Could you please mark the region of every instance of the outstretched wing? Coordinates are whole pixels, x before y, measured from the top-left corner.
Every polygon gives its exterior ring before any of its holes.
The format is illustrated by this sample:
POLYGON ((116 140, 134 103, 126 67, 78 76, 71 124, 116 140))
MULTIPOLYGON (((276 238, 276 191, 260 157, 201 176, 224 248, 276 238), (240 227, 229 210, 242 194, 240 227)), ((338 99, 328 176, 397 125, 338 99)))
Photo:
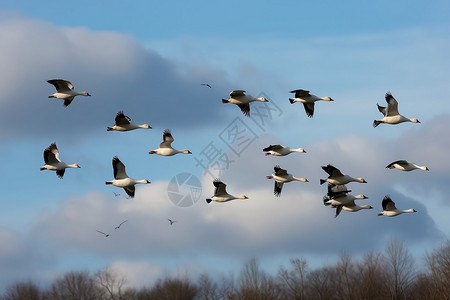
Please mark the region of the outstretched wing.
POLYGON ((314 102, 309 102, 307 103, 303 103, 305 111, 308 117, 313 117, 314 111, 314 102))
POLYGON ((56 145, 56 143, 52 143, 51 145, 44 150, 44 160, 46 164, 55 164, 60 162, 58 149, 56 145))
POLYGON ((408 165, 408 162, 405 160, 397 160, 399 161, 395 161, 386 166, 386 168, 389 168, 394 167, 392 166, 396 164, 404 166, 408 165))
POLYGON ((248 117, 250 117, 250 104, 237 104, 237 105, 241 110, 244 115, 248 117))
POLYGON ((300 98, 308 96, 310 96, 310 91, 305 90, 301 89, 297 89, 297 90, 290 91, 290 93, 295 93, 295 98, 300 98))
POLYGON ((234 98, 235 97, 243 96, 245 95, 245 91, 243 90, 232 90, 234 91, 230 92, 230 97, 234 98))
POLYGON ((271 145, 263 149, 264 152, 270 151, 274 150, 275 151, 279 150, 283 148, 281 145, 271 145))
POLYGON ((115 119, 115 124, 118 125, 125 125, 130 124, 131 119, 128 116, 124 115, 123 111, 119 111, 116 116, 115 119))
POLYGON ((287 171, 284 169, 280 168, 279 164, 278 166, 277 164, 274 168, 274 172, 276 176, 285 176, 287 175, 287 171))
POLYGON ((394 210, 396 209, 395 202, 392 201, 389 195, 386 195, 383 199, 382 204, 383 210, 387 211, 394 210))
POLYGON ((213 184, 215 187, 214 195, 217 196, 227 194, 226 189, 226 184, 223 183, 223 182, 216 178, 213 182, 213 184))
POLYGON ((398 111, 398 103, 395 98, 394 98, 390 92, 386 92, 385 97, 386 101, 388 104, 386 111, 386 115, 384 116, 395 116, 399 114, 398 111))
MULTIPOLYGON (((127 176, 125 169, 125 166, 120 160, 117 156, 114 156, 112 161, 114 173, 114 178, 117 179, 121 179, 128 178, 128 174, 127 176)), ((125 191, 131 196, 128 192, 127 190, 125 191)))
POLYGON ((169 148, 171 147, 171 143, 175 140, 174 139, 171 134, 171 131, 169 129, 165 129, 163 133, 163 141, 164 142, 160 143, 159 148, 169 148))
POLYGON ((329 164, 326 166, 322 166, 322 169, 329 174, 329 178, 332 177, 336 177, 343 176, 343 175, 340 170, 329 164))
POLYGON ((61 79, 54 79, 50 80, 47 80, 47 82, 51 84, 55 87, 58 92, 67 91, 73 90, 74 87, 73 86, 69 81, 61 79))
POLYGON ((281 182, 274 181, 274 195, 278 197, 281 195, 282 187, 283 187, 283 183, 281 182))

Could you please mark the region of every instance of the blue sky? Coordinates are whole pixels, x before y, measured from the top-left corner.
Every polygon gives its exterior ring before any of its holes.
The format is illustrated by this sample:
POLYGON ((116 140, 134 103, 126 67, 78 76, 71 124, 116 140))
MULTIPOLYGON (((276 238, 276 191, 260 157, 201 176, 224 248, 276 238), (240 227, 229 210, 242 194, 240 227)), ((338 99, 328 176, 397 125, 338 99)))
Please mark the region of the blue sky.
POLYGON ((446 127, 450 114, 448 79, 450 71, 448 1, 433 1, 425 6, 420 1, 372 2, 229 1, 215 4, 207 1, 175 2, 133 1, 79 1, 62 6, 61 1, 3 1, 0 6, 1 75, 1 161, 4 171, 0 218, 0 263, 2 288, 12 281, 31 278, 45 284, 66 270, 111 267, 126 275, 132 285, 149 284, 141 279, 149 280, 187 270, 194 275, 204 272, 238 271, 243 262, 251 257, 258 257, 263 264, 274 271, 292 257, 305 257, 316 265, 327 264, 344 250, 359 255, 372 249, 381 250, 390 238, 401 238, 419 258, 426 250, 447 240, 450 233, 447 220, 450 207, 446 201, 446 187, 450 165, 447 154, 450 142, 446 127), (374 209, 353 214, 344 212, 335 220, 333 211, 320 203, 326 187, 317 184, 325 175, 320 166, 332 163, 348 174, 367 179, 368 185, 351 184, 355 194, 364 193, 374 209), (188 172, 200 179, 202 191, 199 201, 188 207, 175 206, 168 197, 168 183, 175 175, 188 172), (124 194, 123 190, 103 184, 113 178, 111 160, 116 154, 124 162, 131 177, 149 179, 153 184, 137 187, 136 198, 114 197, 113 192, 124 194), (397 98, 401 114, 419 119, 422 123, 372 128, 372 121, 381 117, 375 103, 384 104, 384 94, 389 90, 397 98), (56 142, 64 162, 81 164, 81 169, 68 170, 62 181, 51 171, 40 172, 43 151, 51 142, 56 142), (270 99, 268 105, 252 106, 252 119, 245 118, 237 107, 220 103, 233 89, 244 89, 253 96, 264 95, 270 99), (66 109, 59 100, 47 98, 55 89, 45 81, 54 78, 70 79, 77 90, 87 90, 93 97, 79 97, 66 109), (331 96, 335 102, 317 103, 314 119, 307 118, 301 104, 289 104, 289 90, 304 88, 320 96, 331 96), (273 197, 273 182, 264 179, 277 163, 295 175, 308 178, 310 183, 287 183, 280 198, 273 197), (158 146, 165 128, 170 128, 175 139, 174 148, 191 150, 193 154, 162 158, 147 153, 158 146), (212 178, 218 175, 227 185, 230 193, 247 195, 250 199, 222 204, 205 202, 213 193, 212 178), (400 208, 415 208, 419 213, 390 219, 375 216, 385 194, 390 194, 400 208), (137 123, 149 123, 154 129, 128 132, 106 132, 120 109, 137 123), (229 163, 219 175, 212 168, 206 173, 197 163, 212 144, 229 163), (263 156, 262 148, 275 143, 307 149, 307 153, 278 158, 263 156), (417 171, 409 173, 384 169, 387 164, 400 158, 429 166, 430 172, 417 171), (245 132, 241 140, 232 141, 233 127, 245 132), (112 230, 113 234, 106 240, 95 231, 112 230), (129 220, 118 232, 112 229, 125 219, 129 220), (179 220, 172 226, 168 225, 167 218, 179 220), (199 85, 205 82, 211 83, 212 89, 199 85))

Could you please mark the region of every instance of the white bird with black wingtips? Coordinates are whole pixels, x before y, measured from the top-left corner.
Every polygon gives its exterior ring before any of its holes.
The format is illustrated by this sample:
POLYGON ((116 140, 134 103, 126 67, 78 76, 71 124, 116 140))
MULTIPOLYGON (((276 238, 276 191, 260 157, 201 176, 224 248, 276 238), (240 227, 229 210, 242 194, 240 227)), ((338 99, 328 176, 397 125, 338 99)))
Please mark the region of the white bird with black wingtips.
POLYGON ((135 193, 135 184, 146 184, 151 183, 147 179, 135 180, 129 177, 128 176, 125 169, 125 165, 121 162, 117 156, 114 156, 112 162, 115 179, 110 181, 105 182, 106 185, 113 185, 117 187, 123 188, 130 197, 134 197, 135 193))
POLYGON ((78 92, 74 90, 74 87, 71 82, 66 80, 60 79, 51 79, 53 80, 48 80, 47 82, 55 86, 57 92, 47 97, 50 98, 55 98, 64 100, 64 103, 63 103, 65 107, 69 106, 73 100, 75 96, 81 95, 82 96, 92 96, 87 92, 78 92))
POLYGON ((380 120, 373 120, 373 128, 377 127, 380 123, 391 124, 397 124, 405 122, 422 123, 416 118, 407 118, 399 114, 398 109, 398 103, 389 91, 385 95, 385 99, 388 105, 384 107, 377 104, 378 110, 382 113, 384 117, 380 120))
POLYGON ((212 201, 221 202, 226 202, 237 199, 248 199, 248 197, 244 195, 236 196, 227 193, 226 188, 226 184, 224 184, 221 180, 217 179, 216 179, 212 182, 215 187, 214 195, 209 199, 206 199, 206 202, 209 203, 212 201))
POLYGON ((305 153, 306 153, 305 149, 301 148, 292 148, 280 145, 271 145, 267 147, 262 150, 267 153, 264 154, 267 156, 271 155, 274 156, 284 156, 294 152, 305 153))
POLYGON ((383 211, 378 214, 378 216, 385 216, 392 217, 397 216, 404 213, 412 213, 417 212, 416 210, 412 208, 405 210, 401 210, 396 208, 395 203, 391 199, 389 195, 387 195, 383 198, 382 203, 382 205, 383 211))
POLYGON ((420 166, 414 163, 407 162, 406 160, 399 160, 394 162, 393 162, 386 166, 386 168, 391 169, 398 169, 402 171, 410 171, 418 169, 426 171, 429 171, 428 167, 424 166, 420 166))
POLYGON ((64 175, 66 167, 67 168, 79 168, 81 167, 77 164, 67 164, 60 160, 58 148, 57 149, 56 143, 52 143, 51 145, 44 150, 44 157, 45 165, 40 168, 40 171, 46 170, 50 170, 55 171, 57 176, 62 179, 64 175))
POLYGON ((112 127, 107 127, 107 131, 128 131, 137 129, 141 128, 145 129, 149 129, 153 128, 150 125, 146 124, 138 125, 131 122, 131 118, 125 115, 124 115, 123 111, 119 111, 116 116, 115 119, 115 123, 112 127))
POLYGON ((290 91, 290 93, 295 93, 295 94, 294 98, 289 98, 290 103, 293 104, 297 102, 303 103, 305 111, 308 117, 313 117, 314 113, 314 108, 316 100, 317 101, 323 100, 324 101, 334 101, 332 98, 328 97, 319 97, 310 93, 309 91, 301 89, 297 89, 297 90, 290 91))
POLYGON ((266 176, 267 179, 273 179, 275 180, 274 185, 274 195, 278 197, 281 195, 282 188, 284 183, 286 183, 294 181, 309 182, 306 178, 300 178, 296 177, 291 174, 287 173, 288 172, 284 169, 280 168, 281 167, 277 164, 274 168, 274 172, 271 176, 266 176))
POLYGON ((322 169, 329 174, 328 178, 326 179, 320 179, 320 184, 322 184, 326 182, 337 185, 347 184, 347 183, 351 182, 368 183, 362 178, 355 178, 348 175, 344 175, 340 170, 333 166, 329 164, 326 166, 322 166, 322 169))
POLYGON ((184 154, 192 154, 192 152, 186 149, 182 150, 173 149, 171 145, 174 140, 169 129, 165 129, 163 133, 163 142, 161 142, 158 148, 153 150, 149 151, 149 154, 156 154, 164 156, 172 156, 179 153, 184 154))
POLYGON ((240 108, 242 112, 245 116, 250 117, 250 103, 255 101, 266 102, 270 102, 264 97, 260 97, 256 98, 250 95, 246 95, 244 90, 235 90, 230 93, 230 98, 226 99, 222 99, 222 103, 230 103, 235 104, 240 108))

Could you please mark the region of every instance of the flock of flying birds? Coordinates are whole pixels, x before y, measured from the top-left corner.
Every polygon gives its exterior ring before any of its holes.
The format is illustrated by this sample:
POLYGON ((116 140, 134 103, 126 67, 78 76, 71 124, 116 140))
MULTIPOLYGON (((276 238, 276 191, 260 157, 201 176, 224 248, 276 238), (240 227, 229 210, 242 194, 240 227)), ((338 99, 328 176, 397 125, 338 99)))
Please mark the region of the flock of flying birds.
MULTIPOLYGON (((373 209, 368 205, 356 205, 355 200, 368 198, 364 195, 353 196, 345 185, 351 182, 367 183, 363 178, 354 178, 348 175, 344 175, 340 170, 331 165, 321 167, 329 175, 327 179, 320 179, 320 185, 328 181, 328 190, 323 199, 325 205, 336 208, 336 218, 342 210, 354 212, 364 209, 373 209)), ((151 182, 146 179, 136 180, 127 175, 125 166, 118 157, 114 155, 112 161, 114 180, 106 181, 105 184, 123 188, 129 197, 135 197, 135 184, 147 184, 151 182)), ((416 118, 406 118, 398 113, 398 101, 388 92, 384 95, 388 106, 384 107, 377 104, 378 109, 383 115, 383 119, 373 121, 373 128, 383 123, 388 124, 397 124, 405 122, 420 123, 416 118)), ((52 144, 44 150, 44 157, 45 165, 39 169, 56 171, 58 177, 63 178, 66 168, 80 168, 79 164, 67 164, 61 161, 56 143, 52 144)), ((76 92, 71 82, 61 79, 53 79, 46 81, 56 87, 56 92, 47 98, 62 99, 65 107, 69 106, 76 96, 92 96, 87 92, 76 92)), ((294 98, 288 98, 291 104, 298 102, 302 103, 308 117, 313 117, 315 108, 315 101, 334 101, 329 97, 319 97, 302 88, 289 92, 294 94, 294 98)), ((256 98, 246 94, 245 90, 233 90, 228 99, 222 99, 222 103, 229 103, 236 104, 245 116, 250 117, 250 104, 255 101, 268 102, 266 98, 262 97, 256 98)), ((309 182, 306 178, 295 177, 277 164, 274 168, 274 172, 266 179, 274 179, 274 196, 280 196, 284 184, 294 181, 309 182)), ((178 154, 192 154, 188 149, 178 150, 172 147, 173 138, 170 130, 166 129, 163 133, 163 140, 156 149, 150 150, 148 154, 155 154, 165 156, 172 156, 178 154)), ((122 110, 116 114, 114 125, 107 127, 107 131, 128 131, 138 129, 151 129, 151 125, 145 124, 138 125, 131 122, 131 118, 125 115, 122 110)), ((226 184, 215 178, 213 182, 215 189, 214 194, 210 199, 206 199, 208 204, 212 201, 225 202, 236 199, 248 199, 246 195, 236 196, 227 193, 226 184)), ((304 148, 292 148, 279 145, 271 145, 263 149, 265 155, 284 156, 294 152, 305 153, 304 148)), ((383 211, 377 215, 394 216, 408 212, 417 212, 413 209, 403 210, 397 209, 388 194, 382 201, 383 211)), ((428 170, 427 166, 421 166, 402 160, 398 160, 385 167, 391 169, 395 168, 404 171, 411 171, 417 169, 428 170)), ((118 230, 127 219, 114 228, 118 230)), ((109 234, 96 230, 108 238, 109 234)), ((201 85, 212 88, 208 83, 202 83, 201 85)), ((168 219, 171 225, 177 221, 168 219)), ((114 192, 115 196, 121 195, 114 192)))

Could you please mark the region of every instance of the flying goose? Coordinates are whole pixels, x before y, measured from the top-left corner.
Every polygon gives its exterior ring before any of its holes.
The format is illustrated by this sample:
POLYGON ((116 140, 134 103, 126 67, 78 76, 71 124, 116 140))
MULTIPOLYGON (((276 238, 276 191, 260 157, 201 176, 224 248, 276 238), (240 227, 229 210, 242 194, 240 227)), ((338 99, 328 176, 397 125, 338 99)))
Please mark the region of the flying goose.
POLYGON ((391 124, 398 124, 404 122, 420 123, 419 119, 413 118, 409 119, 399 114, 398 109, 398 103, 389 91, 385 94, 385 98, 387 103, 387 107, 383 107, 377 104, 378 110, 382 113, 384 117, 380 120, 374 120, 373 125, 374 129, 377 126, 382 123, 391 124))
POLYGON ((109 237, 110 235, 111 234, 107 234, 101 231, 97 230, 95 230, 106 237, 109 237))
POLYGON ((382 205, 383 211, 378 214, 378 216, 382 216, 382 215, 386 216, 391 217, 397 216, 403 213, 410 213, 417 212, 417 211, 413 209, 401 210, 397 209, 395 205, 395 202, 392 201, 389 195, 387 195, 383 198, 382 203, 382 205))
POLYGON ((56 143, 52 143, 51 145, 44 150, 44 159, 45 165, 40 168, 40 171, 46 170, 50 170, 55 171, 57 176, 62 179, 64 175, 66 167, 67 168, 79 168, 81 167, 77 164, 69 164, 69 165, 60 160, 58 148, 57 149, 56 143))
POLYGON ((230 98, 226 99, 222 99, 222 103, 229 103, 236 104, 241 110, 245 116, 250 117, 250 103, 255 101, 268 102, 270 102, 265 98, 263 97, 255 98, 250 95, 246 95, 244 90, 235 90, 230 93, 230 98))
POLYGON ((115 227, 115 230, 119 229, 122 225, 123 224, 129 220, 126 220, 120 223, 120 224, 115 227))
POLYGON ((174 220, 168 219, 168 220, 170 223, 170 225, 174 225, 172 224, 178 221, 174 220))
POLYGON ((74 91, 74 87, 71 82, 61 79, 54 79, 50 80, 47 80, 47 82, 55 86, 57 92, 47 97, 50 98, 54 98, 63 99, 65 103, 63 103, 65 107, 69 106, 73 100, 75 96, 81 95, 84 96, 91 96, 89 93, 85 92, 80 92, 74 91))
POLYGON ((322 98, 312 94, 311 95, 309 91, 301 89, 297 89, 297 90, 290 91, 290 93, 295 93, 295 94, 294 98, 289 98, 290 103, 293 104, 296 102, 300 102, 303 103, 305 111, 308 117, 313 117, 314 111, 314 106, 315 102, 320 100, 329 101, 335 101, 329 97, 324 97, 322 98))
POLYGON ((363 178, 354 178, 348 175, 346 175, 342 174, 340 170, 329 164, 326 166, 322 166, 322 169, 329 174, 328 178, 326 179, 320 179, 320 184, 327 182, 338 185, 346 184, 350 182, 355 181, 353 182, 367 183, 363 178))
POLYGON ((275 180, 274 185, 274 195, 278 197, 281 195, 283 184, 289 182, 293 181, 310 182, 305 178, 299 178, 295 177, 291 174, 287 173, 287 171, 283 169, 278 165, 277 164, 274 168, 274 173, 271 174, 271 176, 266 176, 267 179, 273 179, 275 180))
POLYGON ((172 156, 179 153, 188 154, 192 154, 189 150, 185 149, 186 150, 178 150, 174 149, 171 145, 174 140, 169 129, 165 129, 163 133, 163 142, 160 143, 159 148, 149 151, 149 154, 156 154, 164 156, 172 156))
POLYGON ((393 162, 386 166, 386 168, 393 169, 398 169, 402 171, 411 171, 417 169, 419 169, 429 171, 428 167, 424 166, 420 166, 416 164, 408 162, 405 160, 399 160, 394 162, 393 162))
POLYGON ((139 125, 132 123, 131 122, 131 118, 127 117, 129 116, 124 115, 123 111, 119 111, 116 116, 115 119, 115 123, 116 124, 111 127, 107 127, 107 131, 115 131, 113 130, 120 131, 128 131, 140 128, 149 129, 153 128, 150 125, 146 124, 139 125))
POLYGON ((136 180, 129 178, 125 170, 125 165, 121 162, 117 156, 114 156, 112 161, 114 177, 116 179, 109 181, 105 182, 106 186, 111 184, 118 187, 123 188, 130 197, 134 197, 135 193, 135 184, 145 184, 150 183, 147 179, 140 180, 136 180))
POLYGON ((211 88, 212 88, 210 84, 206 83, 202 83, 199 85, 205 86, 211 88))
POLYGON ((270 146, 263 149, 264 152, 268 152, 264 154, 267 156, 269 155, 278 156, 284 156, 294 152, 306 153, 306 151, 302 148, 293 148, 287 147, 280 145, 270 145, 270 146))
POLYGON ((248 199, 248 197, 244 195, 238 196, 234 196, 227 193, 226 188, 226 184, 225 184, 221 181, 218 179, 214 179, 213 183, 215 187, 214 195, 209 199, 206 199, 206 202, 209 203, 212 201, 221 202, 225 202, 230 201, 236 199, 248 199))
MULTIPOLYGON (((354 200, 351 200, 351 201, 344 205, 341 205, 331 206, 336 208, 335 217, 334 215, 335 219, 340 213, 343 210, 351 212, 356 212, 363 209, 373 209, 373 207, 369 205, 365 205, 361 206, 355 204, 354 200)), ((324 203, 326 206, 331 204, 329 204, 327 203, 329 198, 326 196, 324 196, 324 203)))

